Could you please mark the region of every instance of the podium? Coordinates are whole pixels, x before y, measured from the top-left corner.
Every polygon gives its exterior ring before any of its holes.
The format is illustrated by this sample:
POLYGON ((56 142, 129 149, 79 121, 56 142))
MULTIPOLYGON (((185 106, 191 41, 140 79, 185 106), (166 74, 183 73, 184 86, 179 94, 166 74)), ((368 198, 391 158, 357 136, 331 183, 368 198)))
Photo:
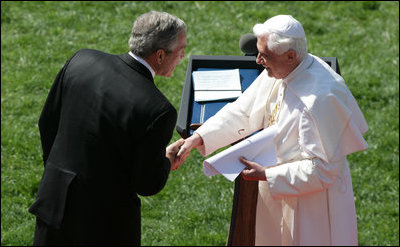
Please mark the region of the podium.
MULTIPOLYGON (((189 59, 178 118, 176 128, 177 132, 185 139, 193 134, 194 130, 216 113, 228 103, 236 100, 223 100, 199 103, 194 101, 194 90, 192 76, 192 71, 234 69, 239 69, 242 92, 244 92, 265 68, 260 65, 256 64, 256 56, 218 56, 192 55, 189 59)), ((227 246, 234 246, 238 245, 255 246, 255 213, 258 195, 258 181, 245 181, 242 176, 238 176, 235 181, 235 185, 232 209, 230 228, 227 241, 227 246)), ((339 66, 336 57, 321 57, 336 73, 340 74, 339 66)))
POLYGON ((262 71, 265 68, 255 63, 255 56, 218 56, 194 55, 189 58, 184 87, 183 89, 180 107, 176 129, 183 138, 186 138, 193 134, 195 128, 190 128, 191 125, 201 124, 205 122, 208 118, 212 116, 228 103, 234 100, 217 101, 198 103, 194 101, 194 93, 192 77, 192 72, 202 70, 229 69, 239 69, 239 72, 241 81, 242 91, 246 89, 262 71))

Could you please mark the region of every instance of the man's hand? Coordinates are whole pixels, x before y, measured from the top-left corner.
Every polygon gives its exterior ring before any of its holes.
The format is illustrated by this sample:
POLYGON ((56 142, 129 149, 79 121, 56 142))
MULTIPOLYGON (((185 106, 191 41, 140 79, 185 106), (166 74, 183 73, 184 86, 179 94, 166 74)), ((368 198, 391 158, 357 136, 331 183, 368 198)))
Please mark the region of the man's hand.
MULTIPOLYGON (((179 153, 178 151, 177 157, 179 160, 184 159, 189 155, 191 150, 203 144, 203 140, 200 135, 195 132, 193 135, 186 139, 185 139, 184 143, 180 148, 179 153)), ((182 162, 183 164, 183 161, 182 162)))
POLYGON ((247 167, 242 171, 242 175, 245 180, 250 180, 257 181, 261 180, 262 181, 266 181, 265 168, 258 164, 259 163, 253 162, 248 160, 241 156, 240 161, 247 167))
POLYGON ((177 156, 178 152, 185 141, 184 139, 181 139, 173 143, 166 148, 166 156, 170 161, 171 166, 171 170, 176 170, 186 159, 186 158, 188 155, 178 158, 177 156))

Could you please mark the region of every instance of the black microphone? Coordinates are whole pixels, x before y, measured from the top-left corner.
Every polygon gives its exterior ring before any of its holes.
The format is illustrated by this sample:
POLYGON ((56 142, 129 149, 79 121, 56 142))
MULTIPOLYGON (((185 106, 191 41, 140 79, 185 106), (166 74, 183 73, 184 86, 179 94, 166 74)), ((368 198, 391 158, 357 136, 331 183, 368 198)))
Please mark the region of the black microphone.
POLYGON ((258 52, 257 45, 257 37, 253 34, 247 33, 249 34, 245 34, 240 38, 239 42, 239 46, 242 52, 244 52, 246 56, 257 56, 258 52))

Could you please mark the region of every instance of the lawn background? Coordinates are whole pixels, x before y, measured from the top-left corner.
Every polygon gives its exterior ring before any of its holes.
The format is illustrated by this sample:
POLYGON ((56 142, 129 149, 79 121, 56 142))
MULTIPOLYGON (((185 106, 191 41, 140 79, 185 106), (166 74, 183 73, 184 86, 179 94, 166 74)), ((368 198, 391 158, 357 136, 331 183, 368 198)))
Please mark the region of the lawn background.
MULTIPOLYGON (((308 40, 309 52, 322 57, 334 56, 338 58, 341 73, 363 112, 370 129, 365 135, 370 149, 349 156, 357 213, 360 245, 399 245, 399 26, 399 5, 398 1, 386 2, 280 2, 225 2, 221 1, 213 2, 151 2, 73 2, 36 2, 1 1, 1 245, 31 245, 33 240, 34 218, 27 210, 34 200, 43 170, 39 133, 37 124, 39 116, 50 87, 58 71, 72 54, 82 48, 92 48, 115 54, 128 52, 128 41, 132 24, 138 15, 151 10, 166 11, 183 19, 188 27, 186 57, 177 68, 172 79, 156 77, 155 83, 178 110, 188 61, 189 55, 243 55, 238 46, 240 36, 251 31, 252 26, 278 14, 291 14, 303 24, 308 40)), ((221 176, 205 177, 202 172, 202 158, 196 150, 178 171, 172 171, 165 187, 158 195, 142 198, 142 245, 225 245, 229 228, 233 191, 233 184, 221 176)), ((172 141, 179 139, 179 135, 175 132, 172 141)))

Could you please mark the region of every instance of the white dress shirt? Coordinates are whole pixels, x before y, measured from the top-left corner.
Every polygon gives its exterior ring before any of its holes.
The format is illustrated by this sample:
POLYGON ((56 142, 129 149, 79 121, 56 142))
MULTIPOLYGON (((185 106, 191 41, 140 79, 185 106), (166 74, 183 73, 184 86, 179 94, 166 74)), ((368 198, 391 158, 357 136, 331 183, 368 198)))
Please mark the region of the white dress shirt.
POLYGON ((155 74, 155 71, 154 70, 145 60, 134 54, 130 51, 129 50, 129 55, 131 56, 146 67, 147 68, 148 68, 151 73, 153 78, 154 78, 155 74))

